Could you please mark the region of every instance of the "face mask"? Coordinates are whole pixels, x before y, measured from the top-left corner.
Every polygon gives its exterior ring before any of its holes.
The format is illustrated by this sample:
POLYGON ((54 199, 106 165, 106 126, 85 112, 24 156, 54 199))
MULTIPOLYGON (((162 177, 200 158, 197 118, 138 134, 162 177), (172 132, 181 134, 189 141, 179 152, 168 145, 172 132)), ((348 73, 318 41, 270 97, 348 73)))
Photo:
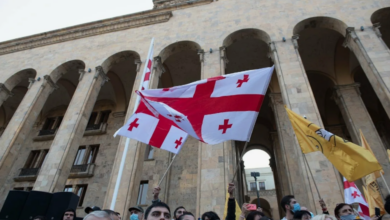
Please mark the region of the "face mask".
POLYGON ((340 219, 343 220, 352 220, 356 219, 356 216, 352 214, 348 215, 340 216, 340 219))
POLYGON ((138 214, 133 214, 130 216, 130 220, 138 220, 138 214))
POLYGON ((294 214, 294 212, 302 210, 301 209, 300 204, 299 203, 295 203, 293 207, 292 213, 293 212, 294 214))

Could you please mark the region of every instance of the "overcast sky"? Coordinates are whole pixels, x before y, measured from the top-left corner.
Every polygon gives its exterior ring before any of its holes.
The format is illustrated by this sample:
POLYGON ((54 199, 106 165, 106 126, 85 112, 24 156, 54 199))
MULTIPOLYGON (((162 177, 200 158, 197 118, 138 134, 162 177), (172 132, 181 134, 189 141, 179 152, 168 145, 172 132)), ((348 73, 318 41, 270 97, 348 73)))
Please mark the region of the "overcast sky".
POLYGON ((270 157, 265 151, 261 150, 250 150, 252 151, 248 151, 243 157, 245 168, 254 168, 269 167, 269 161, 270 157))
POLYGON ((69 0, 0 0, 0 42, 53 30, 108 18, 129 14, 136 12, 152 9, 153 5, 152 0, 69 0))

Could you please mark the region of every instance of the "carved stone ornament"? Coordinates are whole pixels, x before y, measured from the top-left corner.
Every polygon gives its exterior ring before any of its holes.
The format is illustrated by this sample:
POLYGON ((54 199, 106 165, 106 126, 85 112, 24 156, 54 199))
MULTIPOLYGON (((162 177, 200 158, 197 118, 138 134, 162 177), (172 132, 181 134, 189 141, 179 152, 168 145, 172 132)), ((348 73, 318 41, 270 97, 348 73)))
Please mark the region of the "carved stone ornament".
POLYGON ((292 41, 295 49, 299 49, 298 41, 299 37, 299 35, 293 35, 292 37, 292 41))
POLYGON ((380 38, 382 37, 382 35, 379 29, 381 26, 379 22, 374 24, 373 25, 373 29, 377 36, 380 38))
POLYGON ((35 82, 36 81, 35 78, 29 78, 28 80, 29 82, 28 89, 31 88, 31 87, 35 82))
POLYGON ((197 52, 200 58, 200 62, 203 63, 204 61, 204 53, 205 53, 203 49, 199 49, 198 52, 197 52))
POLYGON ((81 81, 83 77, 86 72, 84 69, 79 69, 79 75, 80 73, 79 81, 81 81))
POLYGON ((155 57, 154 58, 154 63, 153 67, 154 71, 157 71, 155 72, 159 74, 156 74, 160 77, 162 73, 164 73, 166 71, 162 63, 161 57, 159 56, 155 57))
POLYGON ((55 82, 54 84, 54 82, 49 75, 45 75, 44 78, 48 85, 49 84, 54 90, 59 88, 56 84, 55 82))
POLYGON ((227 59, 226 48, 225 46, 221 46, 219 50, 220 50, 220 58, 222 59, 224 66, 225 70, 226 68, 226 67, 229 62, 228 57, 227 59))
POLYGON ((135 59, 134 62, 137 66, 136 67, 136 72, 138 73, 140 69, 142 62, 140 59, 135 59))
POLYGON ((7 97, 12 97, 14 94, 2 83, 0 83, 0 92, 5 92, 7 95, 7 97))
POLYGON ((104 82, 108 82, 109 80, 109 79, 105 73, 102 67, 103 66, 98 66, 94 69, 96 69, 96 72, 94 77, 96 80, 99 76, 102 77, 102 81, 101 86, 102 86, 106 83, 104 82))
POLYGON ((346 29, 346 33, 345 42, 344 40, 343 45, 345 48, 348 47, 349 42, 350 40, 354 40, 354 41, 358 40, 358 38, 356 34, 355 29, 354 27, 349 27, 346 29))

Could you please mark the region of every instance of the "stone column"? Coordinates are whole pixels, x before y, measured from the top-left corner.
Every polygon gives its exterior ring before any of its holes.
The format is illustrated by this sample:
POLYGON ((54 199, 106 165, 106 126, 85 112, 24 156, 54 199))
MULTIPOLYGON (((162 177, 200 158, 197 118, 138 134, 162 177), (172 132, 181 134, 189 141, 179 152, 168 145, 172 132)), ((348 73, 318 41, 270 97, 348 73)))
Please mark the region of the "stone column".
POLYGON ((0 106, 2 106, 2 105, 8 98, 13 96, 13 94, 4 84, 0 83, 0 106))
POLYGON ((382 104, 389 118, 390 116, 390 64, 389 66, 390 58, 390 51, 384 43, 379 34, 380 34, 379 30, 375 28, 367 28, 363 31, 357 31, 352 27, 346 29, 347 32, 346 39, 343 46, 347 46, 356 56, 369 81, 382 104))
MULTIPOLYGON (((31 130, 49 95, 58 87, 47 74, 45 76, 41 83, 34 83, 28 91, 18 107, 0 139, 0 185, 4 187, 0 188, 3 190, 9 189, 7 185, 12 183, 13 181, 9 182, 5 182, 8 176, 8 173, 11 169, 19 151, 31 130)), ((1 196, 4 192, 0 192, 1 196)))
MULTIPOLYGON (((271 56, 274 62, 279 84, 281 91, 281 96, 274 106, 278 132, 281 143, 282 149, 285 149, 285 153, 291 188, 291 192, 306 206, 311 210, 317 209, 320 214, 322 210, 318 204, 319 199, 311 177, 300 148, 288 117, 283 105, 284 104, 292 110, 301 115, 305 115, 310 121, 323 127, 320 115, 298 50, 298 37, 294 36, 285 42, 270 42, 271 56)), ((315 182, 319 188, 321 196, 330 207, 334 207, 338 203, 343 200, 343 190, 337 180, 338 173, 327 159, 320 152, 316 152, 306 155, 311 170, 314 176, 315 182)))
POLYGON ((101 66, 97 66, 95 74, 86 74, 80 78, 80 81, 71 100, 63 119, 50 148, 47 158, 41 168, 34 186, 34 190, 50 192, 56 192, 63 191, 71 169, 81 140, 100 90, 103 84, 108 81, 108 79, 101 66))
MULTIPOLYGON (((347 85, 335 86, 335 92, 334 96, 337 103, 340 109, 349 132, 352 138, 352 141, 357 144, 361 144, 359 128, 362 131, 366 139, 373 151, 375 155, 382 167, 385 173, 384 176, 387 182, 390 182, 390 166, 389 161, 385 147, 368 112, 360 95, 359 88, 360 84, 356 83, 355 84, 347 85)), ((378 181, 378 182, 384 193, 387 190, 384 185, 381 178, 378 181)))
MULTIPOLYGON (((197 210, 195 214, 199 216, 206 211, 212 210, 216 212, 219 216, 223 216, 225 203, 226 192, 228 183, 227 180, 231 178, 234 171, 229 170, 229 163, 233 163, 228 155, 231 147, 231 142, 226 142, 210 146, 199 141, 198 168, 198 181, 197 204, 197 210)), ((220 67, 220 58, 217 52, 211 53, 207 52, 202 54, 203 59, 201 59, 201 75, 202 79, 213 77, 220 76, 221 72, 220 67)))
MULTIPOLYGON (((129 214, 128 209, 132 206, 136 205, 140 183, 145 152, 145 147, 141 147, 142 143, 132 139, 118 136, 120 139, 115 158, 115 160, 112 171, 110 175, 110 179, 105 198, 103 206, 105 208, 110 209, 111 204, 121 162, 124 150, 126 146, 126 142, 128 142, 128 151, 125 157, 125 164, 120 183, 118 196, 117 196, 114 210, 122 214, 122 219, 129 219, 129 214)), ((129 118, 133 113, 137 96, 135 95, 131 96, 124 123, 126 123, 129 118)), ((131 94, 135 94, 135 92, 138 88, 141 82, 142 72, 138 72, 134 83, 133 90, 131 94)), ((144 61, 140 68, 142 70, 144 67, 145 63, 144 61)))

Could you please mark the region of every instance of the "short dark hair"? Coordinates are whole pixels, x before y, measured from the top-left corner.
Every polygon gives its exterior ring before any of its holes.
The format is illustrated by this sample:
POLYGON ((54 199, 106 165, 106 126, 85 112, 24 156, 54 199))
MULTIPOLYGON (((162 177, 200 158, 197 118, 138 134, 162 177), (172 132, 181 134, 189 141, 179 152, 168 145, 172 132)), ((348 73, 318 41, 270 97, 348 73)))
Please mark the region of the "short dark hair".
POLYGON ((344 203, 339 203, 335 208, 334 213, 336 218, 339 218, 340 217, 339 212, 341 208, 342 210, 342 207, 347 206, 351 207, 352 211, 353 209, 353 208, 350 204, 344 203))
POLYGON ((113 211, 114 210, 105 209, 103 210, 101 211, 103 211, 110 215, 111 215, 114 214, 112 215, 117 215, 117 212, 113 211))
POLYGON ((183 220, 184 216, 189 216, 187 215, 192 216, 195 218, 195 216, 190 212, 184 212, 183 215, 182 215, 178 218, 176 219, 179 220, 183 220))
POLYGON ((75 219, 76 217, 76 213, 74 209, 70 208, 68 208, 64 213, 62 216, 64 216, 66 212, 73 212, 74 216, 75 219))
POLYGON ((202 220, 205 220, 205 217, 208 217, 209 220, 220 220, 219 216, 214 212, 212 211, 208 211, 210 212, 205 212, 201 217, 202 220))
POLYGON ((300 219, 298 220, 302 219, 302 217, 306 214, 310 216, 311 216, 311 213, 309 211, 303 210, 299 210, 301 211, 296 211, 294 214, 293 220, 294 219, 300 219))
POLYGON ((390 214, 390 195, 386 196, 385 201, 384 208, 388 214, 389 212, 390 214))
POLYGON ((159 207, 163 207, 168 209, 169 215, 170 213, 170 209, 168 205, 166 203, 162 202, 157 202, 155 203, 154 203, 151 205, 146 209, 144 219, 147 219, 150 212, 152 208, 159 207))
POLYGON ((262 212, 256 211, 252 211, 246 216, 246 220, 254 220, 256 216, 260 216, 263 217, 266 215, 262 212))
POLYGON ((185 207, 181 206, 180 206, 175 209, 173 214, 175 219, 177 218, 176 215, 177 211, 180 209, 185 209, 185 207))
POLYGON ((291 199, 294 199, 295 198, 294 195, 287 195, 283 197, 281 201, 281 204, 280 204, 283 210, 286 212, 285 204, 286 205, 290 205, 291 199))
POLYGON ((32 219, 34 220, 36 219, 43 220, 46 218, 44 216, 37 216, 32 219))

